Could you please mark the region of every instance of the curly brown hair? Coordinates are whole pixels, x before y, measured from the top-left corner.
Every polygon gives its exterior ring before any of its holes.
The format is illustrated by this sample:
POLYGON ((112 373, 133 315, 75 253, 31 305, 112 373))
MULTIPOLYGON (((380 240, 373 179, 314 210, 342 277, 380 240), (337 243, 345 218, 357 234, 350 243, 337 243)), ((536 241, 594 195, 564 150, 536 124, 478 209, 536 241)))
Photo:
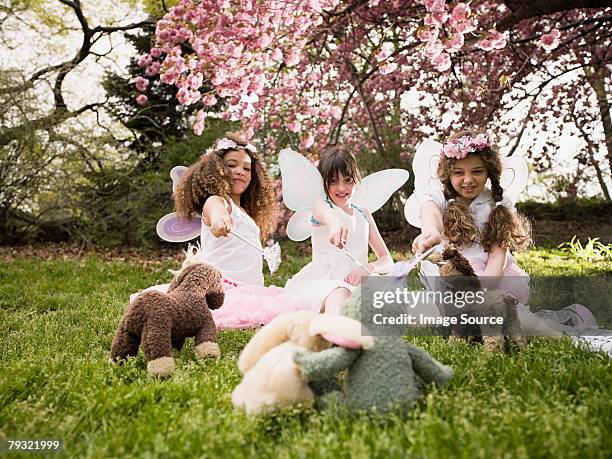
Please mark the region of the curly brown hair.
MULTIPOLYGON (((453 188, 450 177, 457 159, 441 155, 437 173, 438 177, 442 183, 445 197, 449 203, 447 210, 443 215, 443 224, 445 233, 451 242, 459 246, 466 246, 479 241, 488 252, 494 244, 512 251, 526 250, 532 243, 530 222, 521 214, 504 206, 496 206, 492 209, 486 225, 481 234, 471 216, 469 210, 470 201, 460 196, 458 192, 453 188)), ((494 201, 499 203, 503 197, 503 189, 500 183, 501 174, 503 169, 499 153, 490 147, 486 147, 470 153, 467 156, 479 156, 485 165, 494 201)), ((462 137, 468 135, 475 137, 480 132, 468 131, 461 131, 451 136, 450 139, 462 137)))
POLYGON ((202 213, 205 202, 210 196, 217 195, 223 198, 229 203, 232 183, 230 172, 223 159, 226 154, 232 151, 244 151, 252 159, 251 182, 240 198, 240 205, 255 222, 260 229, 262 239, 269 237, 275 229, 276 215, 276 209, 274 189, 265 169, 265 165, 258 154, 246 148, 248 143, 239 133, 226 133, 226 138, 234 141, 238 146, 232 149, 220 149, 216 147, 209 153, 201 156, 196 163, 191 166, 179 181, 174 196, 175 211, 181 216, 189 217, 202 213))

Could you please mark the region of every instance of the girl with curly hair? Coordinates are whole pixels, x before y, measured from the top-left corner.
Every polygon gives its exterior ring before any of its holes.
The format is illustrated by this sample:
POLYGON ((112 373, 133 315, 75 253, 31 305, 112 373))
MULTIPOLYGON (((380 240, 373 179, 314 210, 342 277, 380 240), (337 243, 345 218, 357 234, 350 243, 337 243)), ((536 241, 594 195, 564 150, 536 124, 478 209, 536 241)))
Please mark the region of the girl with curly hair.
MULTIPOLYGON (((505 194, 500 182, 503 167, 499 153, 492 147, 484 134, 470 131, 461 131, 450 137, 443 147, 438 165, 437 175, 444 189, 434 188, 420 192, 421 212, 421 234, 413 241, 413 252, 426 249, 442 241, 442 236, 459 248, 479 275, 494 278, 504 276, 527 276, 509 252, 527 249, 531 243, 531 227, 526 218, 517 212, 513 203, 505 194)), ((520 292, 519 298, 525 300, 529 290, 520 292)))
MULTIPOLYGON (((483 133, 463 130, 450 137, 442 148, 437 170, 437 176, 443 188, 434 187, 415 192, 420 206, 420 219, 421 233, 413 242, 412 249, 415 253, 433 246, 444 240, 455 245, 470 263, 484 288, 504 290, 514 295, 519 302, 518 311, 523 330, 529 334, 558 336, 559 332, 554 327, 532 314, 526 306, 529 295, 529 276, 518 264, 510 252, 528 249, 531 243, 531 227, 527 219, 517 212, 513 202, 506 194, 500 183, 503 168, 500 156, 483 133)), ((436 265, 426 261, 421 264, 422 279, 433 281, 438 274, 436 265)))
POLYGON ((273 233, 276 216, 274 190, 263 164, 255 148, 236 133, 229 133, 189 168, 178 184, 174 198, 176 212, 180 216, 187 217, 202 214, 201 251, 200 260, 215 265, 223 272, 225 279, 237 284, 263 285, 262 262, 261 253, 237 237, 232 235, 232 231, 246 238, 255 245, 261 247, 261 241, 267 239, 273 233))
MULTIPOLYGON (((181 269, 193 264, 203 262, 213 265, 222 272, 225 291, 225 298, 222 308, 211 310, 217 329, 258 327, 267 323, 279 313, 303 308, 303 304, 286 296, 283 289, 275 286, 264 287, 261 242, 272 234, 276 217, 274 191, 264 165, 254 147, 237 134, 229 132, 192 165, 181 178, 174 193, 175 210, 178 215, 184 217, 202 216, 200 248, 190 246, 186 252, 186 258, 181 269)), ((166 292, 170 284, 161 284, 146 289, 166 292)), ((135 298, 140 292, 131 296, 130 301, 135 298)))

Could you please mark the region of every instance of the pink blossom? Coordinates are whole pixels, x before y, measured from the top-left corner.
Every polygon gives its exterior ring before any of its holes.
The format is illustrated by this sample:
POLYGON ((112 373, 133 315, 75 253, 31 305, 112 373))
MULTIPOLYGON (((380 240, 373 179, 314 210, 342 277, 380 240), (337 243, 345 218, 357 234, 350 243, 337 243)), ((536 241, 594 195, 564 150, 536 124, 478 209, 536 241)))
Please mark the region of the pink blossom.
POLYGON ((196 122, 194 123, 193 130, 195 134, 195 135, 199 136, 202 134, 207 116, 206 112, 202 110, 199 110, 196 116, 196 122))
POLYGON ((140 106, 144 106, 146 105, 148 101, 148 97, 144 94, 140 94, 137 98, 136 96, 136 103, 140 106))
POLYGON ((504 35, 499 32, 495 30, 490 30, 488 37, 477 42, 475 46, 486 51, 491 51, 497 49, 503 49, 506 45, 506 39, 504 35))
POLYGON ((457 32, 457 33, 453 35, 447 44, 446 48, 447 52, 451 52, 451 53, 459 51, 463 46, 464 44, 464 35, 461 33, 457 32))
POLYGON ((470 13, 470 6, 465 3, 458 3, 453 9, 451 16, 453 23, 457 23, 462 22, 467 20, 470 13))
POLYGON ((384 64, 380 65, 379 70, 382 75, 388 75, 394 72, 398 67, 397 63, 391 62, 385 62, 384 64))
POLYGON ((300 150, 305 150, 311 148, 314 143, 314 137, 312 134, 308 133, 303 136, 299 146, 300 150))
POLYGON ((139 67, 144 68, 148 67, 153 61, 153 58, 148 54, 142 56, 138 59, 137 64, 139 67))
POLYGON ((384 42, 379 49, 375 54, 375 57, 378 62, 381 62, 389 58, 392 54, 395 48, 395 47, 392 43, 388 42, 384 42))
POLYGON ((445 8, 446 7, 445 2, 445 0, 423 0, 423 3, 428 11, 431 12, 437 12, 445 8))
POLYGON ((428 26, 441 26, 449 20, 450 15, 445 8, 435 12, 433 12, 425 17, 424 24, 428 26))
POLYGON ((202 97, 202 103, 206 106, 214 106, 217 102, 217 98, 212 94, 206 94, 206 95, 202 97))
POLYGON ((300 121, 296 120, 293 121, 289 123, 288 123, 287 127, 289 130, 290 131, 296 133, 300 131, 301 129, 301 125, 300 121))
POLYGON ((544 49, 549 52, 556 48, 559 44, 559 40, 561 35, 559 30, 555 28, 548 33, 544 34, 540 37, 539 44, 544 49))
POLYGON ((338 120, 341 118, 342 114, 342 110, 341 108, 337 106, 333 106, 332 108, 331 106, 330 112, 331 116, 335 119, 338 120))
POLYGON ((436 25, 436 27, 430 28, 420 28, 417 32, 417 36, 420 40, 425 42, 428 41, 437 39, 437 38, 439 34, 439 29, 436 25))
POLYGON ((139 76, 134 79, 134 83, 136 87, 136 89, 140 92, 145 92, 147 89, 149 84, 149 80, 145 78, 139 76))
POLYGON ((477 21, 475 20, 469 20, 457 23, 455 27, 458 33, 467 34, 472 32, 476 30, 477 28, 477 21))
POLYGON ((257 42, 257 47, 263 49, 267 48, 272 42, 272 36, 269 34, 265 33, 260 36, 260 37, 257 42))
POLYGON ((285 57, 285 61, 284 59, 285 64, 289 67, 292 67, 296 65, 300 62, 301 57, 299 52, 291 51, 285 57))
POLYGON ((180 75, 176 70, 175 68, 169 68, 167 71, 163 72, 160 76, 160 80, 164 83, 172 85, 176 83, 180 75))
POLYGON ((447 70, 451 67, 451 60, 450 56, 446 52, 442 52, 437 56, 433 59, 433 63, 437 71, 443 72, 447 70))
POLYGON ((431 59, 435 59, 444 49, 442 42, 436 39, 432 40, 430 40, 427 44, 425 48, 425 55, 431 59))
POLYGON ((160 69, 161 65, 159 61, 154 61, 152 64, 145 69, 145 75, 149 77, 153 77, 157 75, 160 69))
POLYGON ((162 53, 161 49, 155 47, 150 50, 150 56, 154 58, 154 59, 158 59, 162 54, 162 53))
POLYGON ((282 52, 280 48, 275 48, 271 56, 272 60, 277 61, 275 62, 280 62, 283 60, 283 56, 282 52))

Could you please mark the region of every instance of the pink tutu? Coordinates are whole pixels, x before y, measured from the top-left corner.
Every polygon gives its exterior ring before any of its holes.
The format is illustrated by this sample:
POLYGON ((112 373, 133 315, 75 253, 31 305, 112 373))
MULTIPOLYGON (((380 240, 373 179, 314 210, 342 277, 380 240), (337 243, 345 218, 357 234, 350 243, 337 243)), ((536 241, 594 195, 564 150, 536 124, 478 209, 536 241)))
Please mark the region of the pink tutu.
POLYGON ((218 330, 234 328, 252 328, 267 324, 278 314, 303 309, 309 309, 307 305, 285 294, 282 288, 275 286, 266 287, 262 286, 248 286, 244 285, 226 290, 225 302, 221 308, 211 311, 218 330))
MULTIPOLYGON (((218 330, 238 328, 242 329, 259 327, 268 323, 278 314, 302 309, 309 309, 307 305, 285 294, 282 288, 275 286, 266 287, 262 286, 237 285, 224 279, 225 299, 222 307, 211 312, 218 330)), ((130 303, 141 293, 148 291, 158 291, 166 293, 170 284, 160 284, 148 288, 140 292, 130 295, 130 303)))
MULTIPOLYGON (((513 295, 516 296, 520 303, 527 304, 529 296, 529 276, 513 259, 509 259, 507 263, 501 279, 497 287, 498 289, 507 291, 513 295)), ((474 270, 478 276, 483 276, 486 268, 486 264, 480 260, 469 259, 470 262, 474 270)))

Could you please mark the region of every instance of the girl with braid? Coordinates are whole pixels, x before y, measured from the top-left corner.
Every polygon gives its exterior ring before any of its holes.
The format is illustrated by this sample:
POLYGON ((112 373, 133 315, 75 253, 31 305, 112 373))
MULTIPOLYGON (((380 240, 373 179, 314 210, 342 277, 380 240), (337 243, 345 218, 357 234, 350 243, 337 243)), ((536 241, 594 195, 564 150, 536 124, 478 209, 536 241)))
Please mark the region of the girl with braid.
MULTIPOLYGON (((421 228, 421 234, 414 240, 412 249, 415 253, 429 248, 443 241, 453 244, 467 259, 480 279, 482 286, 490 290, 501 290, 511 293, 518 301, 517 311, 524 331, 527 335, 559 336, 560 332, 530 312, 526 305, 529 297, 529 276, 517 263, 511 252, 527 249, 531 244, 531 227, 527 219, 517 212, 513 201, 500 183, 503 167, 500 155, 491 145, 485 134, 476 132, 462 131, 450 137, 440 151, 436 177, 440 183, 425 190, 415 190, 415 203, 419 210, 417 216, 406 214, 410 223, 421 228)), ((439 275, 437 265, 425 260, 421 265, 421 279, 427 283, 439 275)))

